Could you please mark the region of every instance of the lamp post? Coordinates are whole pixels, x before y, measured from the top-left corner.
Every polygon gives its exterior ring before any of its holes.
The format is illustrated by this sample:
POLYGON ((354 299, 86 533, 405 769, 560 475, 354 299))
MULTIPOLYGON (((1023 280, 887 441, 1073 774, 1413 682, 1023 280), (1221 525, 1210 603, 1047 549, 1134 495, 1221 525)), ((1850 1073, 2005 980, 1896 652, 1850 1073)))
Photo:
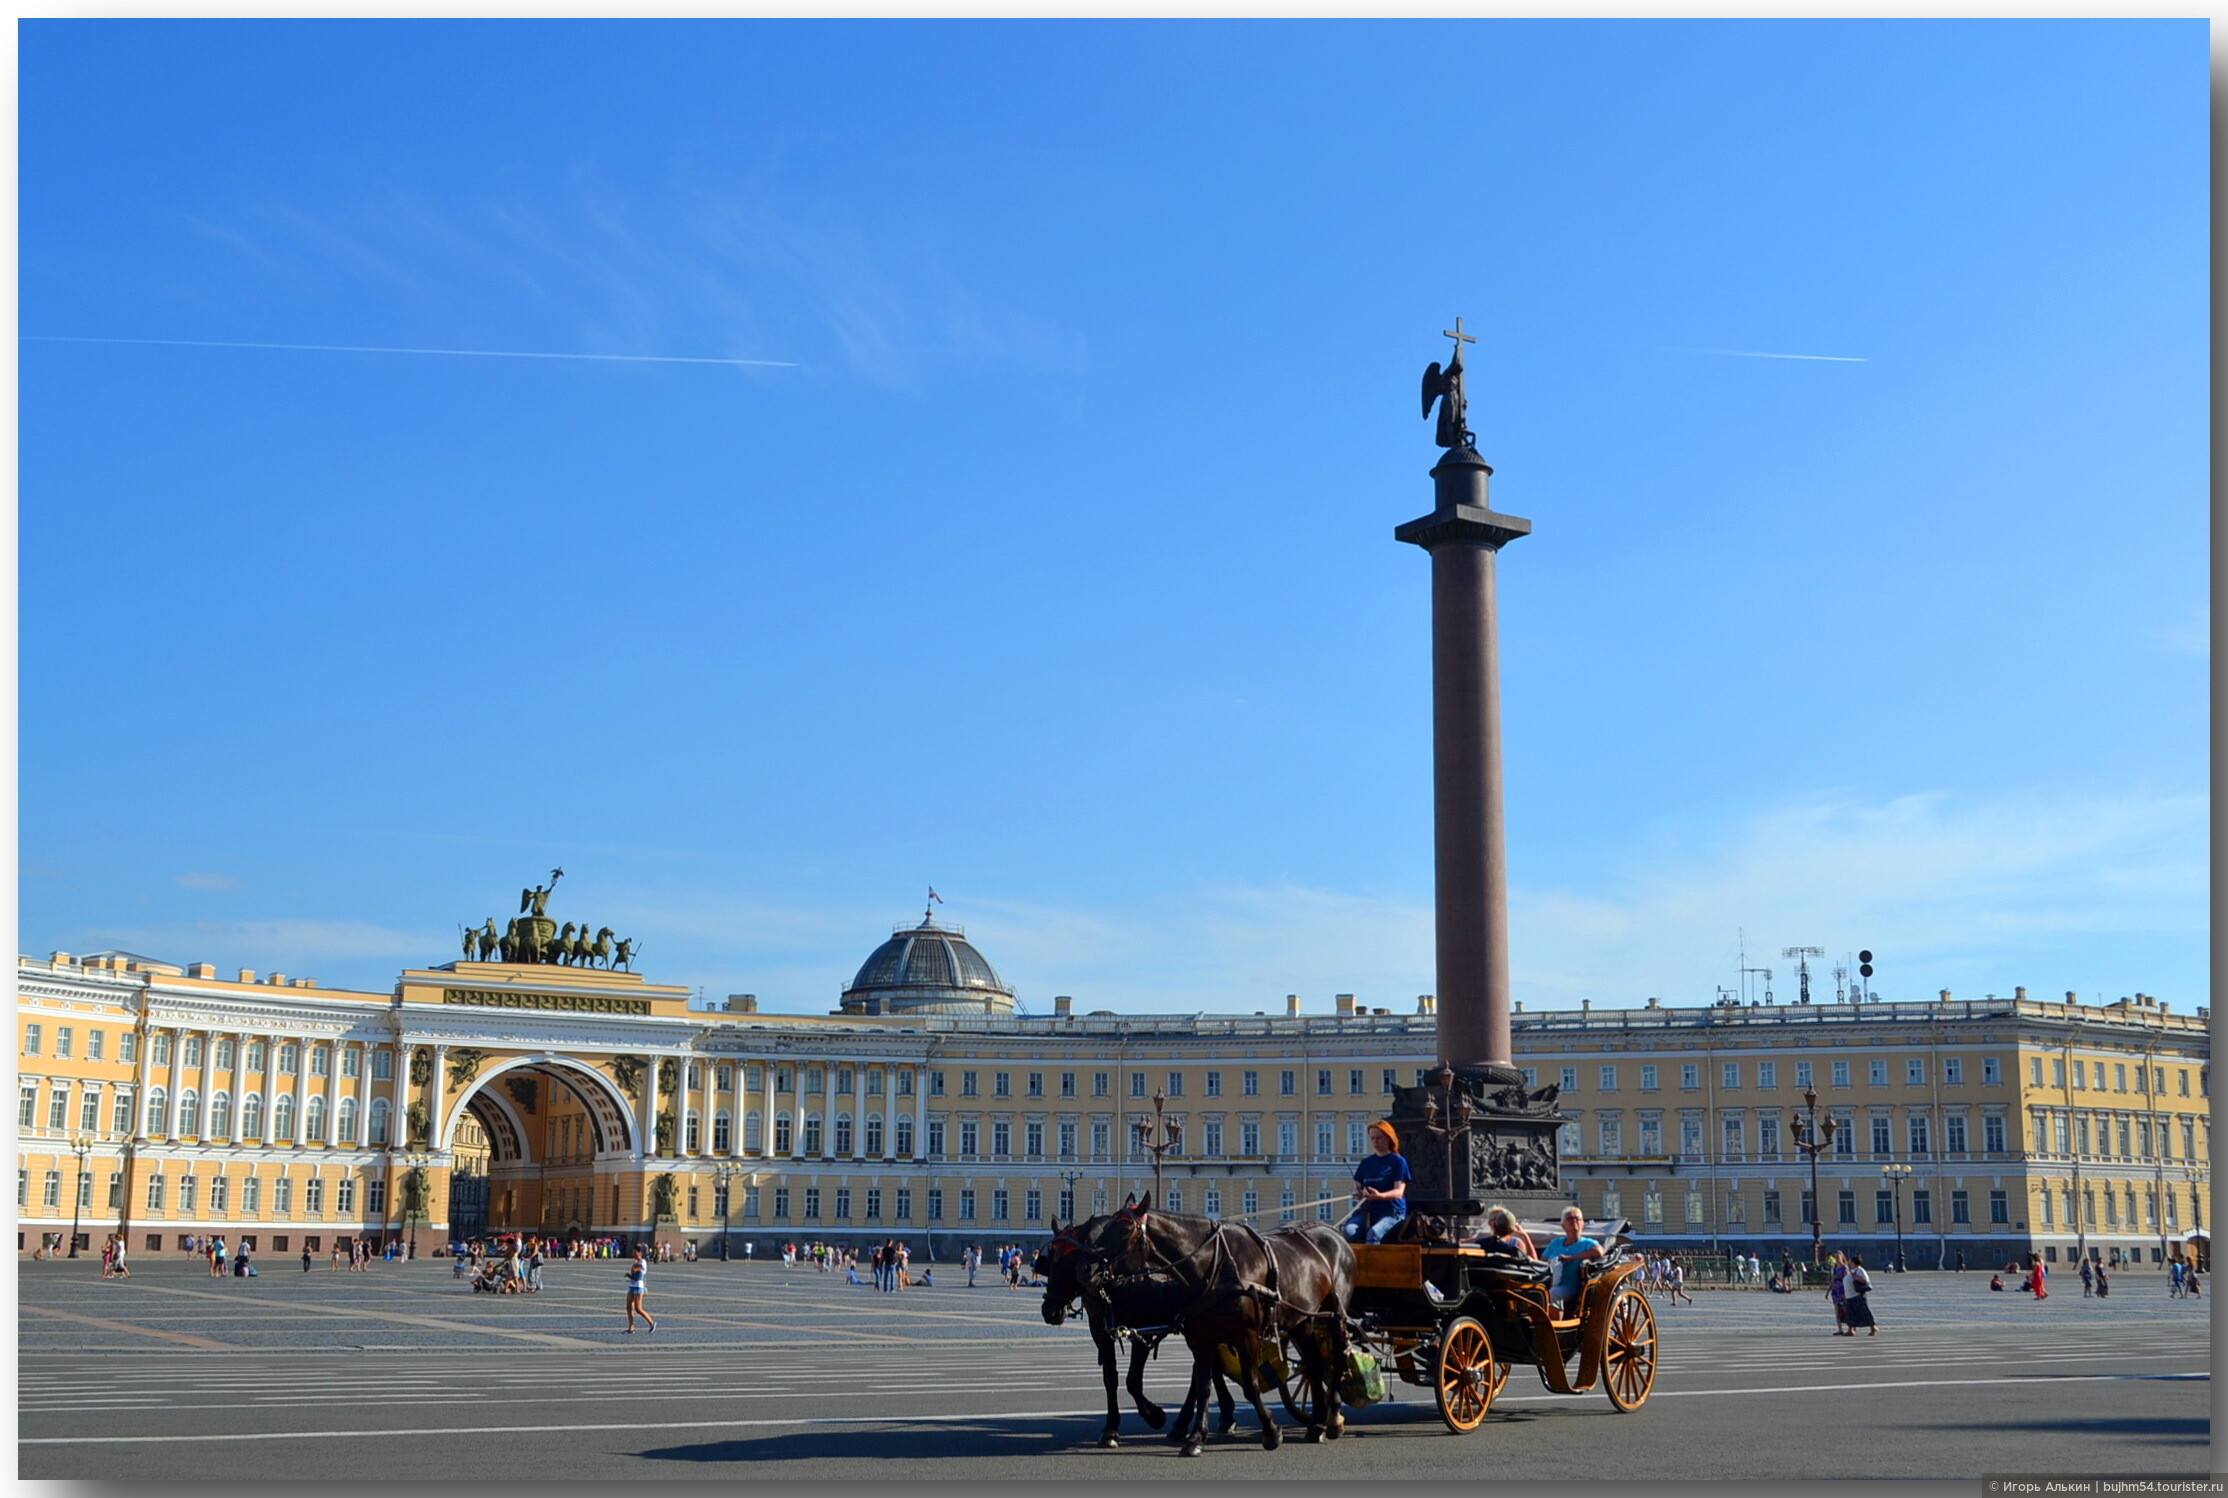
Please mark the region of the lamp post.
POLYGON ((1157 1089, 1152 1098, 1154 1113, 1153 1123, 1149 1125, 1141 1121, 1134 1126, 1138 1147, 1152 1157, 1154 1173, 1154 1210, 1162 1210, 1165 1201, 1162 1185, 1165 1155, 1181 1150, 1182 1127, 1164 1118, 1165 1093, 1157 1089))
POLYGON ((86 1160, 95 1140, 84 1134, 76 1134, 70 1139, 69 1147, 77 1158, 77 1179, 73 1204, 73 1218, 70 1241, 66 1256, 71 1259, 79 1257, 78 1239, 82 1211, 86 1195, 86 1160))
POLYGON ((1072 1223, 1076 1215, 1075 1202, 1075 1189, 1083 1174, 1080 1170, 1069 1169, 1059 1172, 1059 1178, 1063 1187, 1059 1203, 1058 1215, 1072 1223))
POLYGON ((1902 1184, 1913 1172, 1913 1167, 1906 1164, 1890 1164, 1881 1166, 1881 1177, 1891 1185, 1897 1244, 1895 1267, 1896 1272, 1903 1272, 1905 1268, 1903 1229, 1900 1211, 1900 1189, 1902 1184))
POLYGON ((732 1193, 731 1184, 735 1178, 745 1173, 743 1166, 731 1161, 723 1161, 715 1164, 713 1174, 721 1208, 722 1232, 719 1257, 723 1263, 730 1261, 729 1236, 731 1232, 732 1193))
POLYGON ((402 1155, 405 1171, 403 1186, 405 1218, 409 1233, 407 1251, 409 1260, 414 1261, 416 1257, 416 1229, 425 1215, 425 1203, 428 1186, 425 1170, 433 1161, 433 1155, 423 1150, 408 1150, 402 1155))
POLYGON ((1794 1124, 1796 1148, 1809 1159, 1811 1183, 1812 1266, 1822 1263, 1822 1202, 1819 1188, 1818 1156, 1831 1146, 1837 1126, 1835 1120, 1829 1116, 1820 1121, 1817 1110, 1817 1097, 1814 1089, 1806 1088, 1803 1095, 1808 1118, 1798 1118, 1794 1124))

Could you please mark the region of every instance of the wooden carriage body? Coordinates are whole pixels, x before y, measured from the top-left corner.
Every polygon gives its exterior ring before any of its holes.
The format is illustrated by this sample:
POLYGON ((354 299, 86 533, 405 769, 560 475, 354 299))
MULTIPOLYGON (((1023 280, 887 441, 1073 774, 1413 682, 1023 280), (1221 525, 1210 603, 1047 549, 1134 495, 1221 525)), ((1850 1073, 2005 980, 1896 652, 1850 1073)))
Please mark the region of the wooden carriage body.
POLYGON ((1639 1408, 1652 1388, 1657 1352, 1654 1314, 1635 1278, 1642 1264, 1613 1237, 1609 1256, 1583 1264, 1575 1316, 1557 1316, 1550 1298, 1551 1266, 1455 1242, 1356 1245, 1356 1291, 1350 1314, 1363 1343, 1379 1353, 1403 1382, 1435 1388, 1443 1418, 1457 1432, 1476 1428, 1514 1365, 1533 1365, 1550 1392, 1579 1395, 1600 1384, 1620 1412, 1639 1408))

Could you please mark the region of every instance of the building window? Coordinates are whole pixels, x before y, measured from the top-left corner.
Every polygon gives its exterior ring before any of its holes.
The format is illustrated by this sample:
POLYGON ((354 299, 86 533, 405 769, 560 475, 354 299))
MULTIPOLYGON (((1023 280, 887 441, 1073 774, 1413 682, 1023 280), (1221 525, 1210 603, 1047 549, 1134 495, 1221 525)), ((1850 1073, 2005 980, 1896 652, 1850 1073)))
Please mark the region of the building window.
POLYGON ((2001 1116, 1991 1115, 1983 1119, 1984 1149, 1991 1154, 2002 1154, 2006 1148, 2004 1120, 2001 1116))
POLYGON ((821 1189, 816 1187, 804 1188, 804 1219, 809 1220, 818 1220, 821 1214, 821 1189))
POLYGON ((1838 1156, 1853 1156, 1855 1152, 1854 1142, 1855 1136, 1854 1119, 1846 1114, 1835 1115, 1836 1126, 1833 1153, 1838 1156))
POLYGON ((1183 1075, 1179 1072, 1170 1072, 1168 1076, 1167 1097, 1176 1098, 1183 1096, 1183 1075))
POLYGON ((1876 1115, 1870 1120, 1871 1150, 1874 1155, 1886 1155, 1892 1152, 1891 1121, 1886 1115, 1876 1115))
POLYGON ((120 1209, 123 1204, 123 1176, 121 1172, 109 1172, 107 1182, 106 1206, 112 1210, 120 1209))
POLYGON ((322 1215, 324 1203, 324 1182, 321 1177, 311 1176, 304 1182, 304 1200, 306 1212, 313 1215, 322 1215))
MULTIPOLYGON (((231 1137, 232 1103, 228 1092, 220 1090, 212 1094, 209 1105, 209 1120, 208 1137, 213 1140, 226 1140, 231 1137)), ((344 1104, 349 1122, 348 1142, 353 1142, 353 1099, 344 1104)))
POLYGON ((1660 1227, 1663 1222, 1663 1204, 1661 1192, 1651 1187, 1643 1194, 1643 1220, 1646 1225, 1660 1227))
POLYGON ((1621 1120, 1610 1117, 1598 1120, 1599 1154, 1607 1158, 1614 1158, 1622 1154, 1621 1135, 1621 1120))
MULTIPOLYGON (((1073 1159, 1076 1153, 1077 1137, 1077 1125, 1071 1122, 1062 1122, 1059 1127, 1059 1154, 1062 1159, 1073 1159)), ((1220 1153, 1218 1148, 1214 1153, 1220 1153)))
MULTIPOLYGON (((348 1046, 342 1049, 342 1077, 347 1078, 359 1078, 362 1073, 362 1049, 356 1046, 348 1046)), ((224 1061, 220 1055, 220 1064, 224 1061)))
POLYGON ((993 1122, 992 1133, 993 1154, 1001 1159, 1011 1154, 1011 1124, 1004 1121, 993 1122))
POLYGON ((1658 1089, 1658 1068, 1653 1065, 1642 1065, 1640 1069, 1640 1088, 1644 1091, 1653 1091, 1658 1089))
POLYGON ((1740 1087, 1740 1067, 1738 1062, 1726 1062, 1721 1064, 1721 1088, 1737 1091, 1740 1087))
POLYGON ((1007 1097, 1011 1095, 1011 1080, 1010 1073, 1003 1071, 999 1071, 994 1074, 994 1092, 997 1097, 1007 1097))
POLYGON ((384 1178, 374 1176, 366 1181, 366 1201, 365 1209, 368 1215, 383 1216, 386 1211, 386 1182, 384 1178))
POLYGON ((1836 1088, 1846 1088, 1851 1086, 1851 1063, 1846 1060, 1836 1060, 1831 1063, 1832 1086, 1836 1088))
POLYGON ((1103 1071, 1094 1072, 1093 1085, 1093 1097, 1106 1097, 1111 1095, 1111 1083, 1112 1073, 1103 1071))
POLYGON ((976 1191, 971 1188, 963 1188, 959 1193, 959 1218, 964 1221, 974 1221, 976 1216, 976 1191))
POLYGON ((359 1104, 354 1096, 344 1096, 340 1101, 337 1111, 337 1132, 339 1144, 352 1145, 357 1142, 358 1134, 359 1104))
POLYGON ((1279 1122, 1278 1129, 1279 1155, 1284 1158, 1295 1158, 1299 1155, 1298 1126, 1296 1122, 1287 1120, 1279 1122))
POLYGON ((129 1090, 117 1092, 112 1108, 111 1126, 113 1133, 128 1134, 132 1131, 132 1122, 134 1107, 133 1095, 129 1090))
POLYGON ((851 1190, 844 1188, 837 1188, 834 1192, 834 1217, 838 1220, 849 1220, 851 1213, 851 1190))
POLYGON ((1814 1086, 1814 1065, 1808 1061, 1796 1062, 1796 1087, 1807 1091, 1814 1086))
MULTIPOLYGON (((683 1139, 683 1152, 689 1154, 700 1153, 702 1148, 701 1131, 701 1115, 691 1108, 684 1116, 683 1139)), ((840 1121, 838 1127, 839 1150, 845 1127, 840 1121)))
POLYGON ((74 1029, 70 1027, 58 1027, 55 1036, 54 1056, 58 1058, 71 1058, 74 1048, 74 1029))
POLYGON ((1060 1096, 1064 1098, 1073 1098, 1077 1096, 1077 1084, 1078 1074, 1072 1071, 1061 1073, 1060 1096))
MULTIPOLYGON (((50 1096, 47 1123, 47 1127, 52 1130, 61 1130, 67 1127, 67 1113, 69 1097, 67 1085, 55 1087, 50 1096)), ((181 1133, 191 1133, 195 1131, 187 1124, 187 1103, 181 1100, 181 1133)), ((189 1091, 183 1098, 192 1099, 195 1095, 189 1091)))
POLYGON ((912 1193, 910 1188, 901 1187, 895 1190, 895 1216, 900 1221, 909 1221, 912 1216, 912 1193))
MULTIPOLYGON (((1365 1093, 1365 1071, 1359 1067, 1348 1070, 1348 1094, 1353 1095, 1361 1095, 1365 1093)), ((1536 1085, 1536 1071, 1528 1070, 1528 1085, 1536 1085)), ((2186 1072, 2185 1075, 2185 1096, 2186 1094, 2186 1072)))
POLYGON ((1758 1144, 1760 1156, 1769 1159, 1777 1158, 1780 1150, 1779 1127, 1780 1120, 1776 1114, 1763 1114, 1758 1117, 1758 1144))
POLYGON ((1025 1192, 1023 1221, 1034 1223, 1043 1219, 1041 1189, 1031 1188, 1025 1192))
POLYGON ((979 1124, 971 1120, 962 1120, 960 1127, 960 1154, 966 1158, 974 1158, 979 1152, 979 1124))
POLYGON ((1603 1065, 1598 1068, 1598 1089, 1609 1093, 1617 1090, 1617 1068, 1613 1065, 1603 1065))
POLYGON ((2008 1225, 2008 1193, 2003 1190, 1991 1190, 1989 1203, 1990 1223, 1996 1225, 2008 1225))
POLYGON ((1699 1160, 1703 1154, 1702 1120, 1698 1117, 1684 1117, 1681 1124, 1682 1155, 1689 1160, 1699 1160))
MULTIPOLYGON (((1398 1089, 1397 1070, 1393 1068, 1383 1068, 1381 1074, 1381 1092, 1388 1095, 1394 1094, 1398 1089)), ((1563 1090, 1575 1090, 1575 1079, 1563 1090)))
POLYGON ((1293 1096, 1297 1094, 1297 1073, 1293 1070, 1287 1069, 1280 1072, 1280 1096, 1293 1096))
POLYGON ((330 1047, 320 1045, 312 1047, 310 1051, 310 1075, 314 1077, 327 1077, 331 1074, 330 1047))
POLYGON ((1331 1070, 1325 1069, 1317 1069, 1317 1096, 1333 1096, 1333 1074, 1331 1070))
POLYGON ((29 1056, 37 1056, 42 1053, 43 1033, 43 1025, 36 1023, 27 1023, 24 1028, 24 1038, 22 1054, 29 1056))
POLYGON ((1856 1193, 1852 1190, 1844 1190, 1837 1193, 1837 1222, 1841 1225, 1855 1226, 1856 1221, 1856 1193))
POLYGON ((1251 1157, 1257 1156, 1261 1153, 1260 1142, 1260 1124, 1256 1121, 1241 1121, 1240 1128, 1240 1150, 1242 1156, 1251 1157))
POLYGON ((786 1113, 777 1114, 774 1121, 774 1152, 778 1155, 788 1156, 792 1151, 794 1125, 791 1116, 786 1113))
POLYGON ((1923 1156, 1930 1154, 1930 1133, 1928 1117, 1924 1114, 1911 1114, 1906 1122, 1910 1155, 1923 1156))
POLYGON ((1736 1116, 1728 1116, 1723 1119, 1723 1151, 1726 1159, 1739 1160, 1744 1155, 1744 1131, 1742 1119, 1736 1116))
POLYGON ((1763 1193, 1763 1219, 1768 1224, 1778 1224, 1783 1222, 1781 1193, 1776 1190, 1768 1190, 1763 1193))
POLYGON ((1953 1056, 1943 1058, 1944 1081, 1946 1085, 1962 1085, 1964 1080, 1962 1058, 1953 1056))
POLYGON ((853 1120, 849 1114, 842 1114, 837 1117, 835 1124, 835 1153, 840 1156, 848 1157, 853 1154, 854 1134, 853 1120))
POLYGON ((961 1072, 961 1095, 970 1097, 979 1095, 978 1073, 970 1070, 961 1072))
MULTIPOLYGON (((774 1215, 777 1220, 787 1220, 790 1216, 791 1194, 787 1187, 777 1187, 774 1192, 774 1215)), ((746 1216, 750 1203, 750 1192, 746 1188, 746 1216)))
POLYGON ((880 1221, 882 1214, 882 1191, 877 1188, 867 1188, 864 1193, 864 1217, 870 1221, 880 1221))
POLYGON ((147 1107, 147 1132, 152 1135, 168 1135, 168 1097, 165 1089, 157 1087, 150 1090, 147 1107))
POLYGON ((926 1220, 933 1222, 944 1220, 944 1191, 940 1188, 929 1188, 926 1192, 926 1220))
POLYGON ((1318 1160, 1328 1160, 1336 1158, 1335 1122, 1329 1119, 1319 1119, 1316 1124, 1316 1156, 1318 1160))
POLYGON ((146 1195, 146 1209, 151 1212, 162 1212, 165 1206, 165 1179, 160 1173, 148 1177, 146 1195))
POLYGON ((1698 1192, 1691 1189, 1685 1199, 1685 1222, 1691 1226, 1700 1226, 1706 1224, 1706 1216, 1704 1199, 1698 1192))
POLYGON ((826 1090, 826 1068, 816 1065, 805 1068, 805 1092, 809 1095, 824 1095, 826 1090))
POLYGON ((305 1110, 305 1137, 310 1143, 322 1143, 326 1138, 327 1107, 323 1095, 314 1093, 309 1096, 305 1110))
POLYGON ((1912 1194, 1912 1211, 1911 1220, 1914 1225, 1924 1225, 1932 1223, 1931 1192, 1926 1188, 1915 1188, 1912 1194))
POLYGON ((894 1130, 896 1153, 904 1157, 910 1157, 914 1154, 915 1136, 915 1122, 911 1116, 900 1116, 896 1121, 894 1130))
MULTIPOLYGON (((1951 1224, 1970 1224, 1970 1213, 1969 1192, 1961 1189, 1953 1189, 1951 1193, 1951 1224)), ((2048 1190, 2043 1192, 2044 1212, 2044 1224, 2049 1226, 2048 1190)))
POLYGON ((278 1049, 278 1072, 282 1075, 295 1075, 299 1070, 299 1047, 294 1043, 288 1042, 280 1045, 278 1049))
POLYGON ((44 1207, 58 1210, 62 1184, 62 1173, 57 1169, 49 1169, 45 1174, 42 1201, 44 1207))
POLYGON ((1962 1155, 1966 1153, 1968 1144, 1967 1119, 1962 1115, 1952 1114, 1945 1121, 1945 1148, 1951 1155, 1962 1155))
POLYGON ((1034 1159, 1041 1158, 1043 1154, 1043 1123, 1031 1121, 1025 1125, 1025 1153, 1028 1158, 1034 1159))
POLYGON ((1132 1072, 1130 1076, 1130 1097, 1135 1098, 1143 1098, 1146 1094, 1146 1076, 1141 1072, 1132 1072))
POLYGON ((802 1154, 808 1156, 819 1156, 824 1154, 824 1129, 822 1120, 818 1114, 808 1114, 804 1122, 802 1154))
POLYGON ((1110 1137, 1111 1125, 1105 1122, 1094 1122, 1092 1126, 1092 1157, 1104 1161, 1110 1157, 1110 1137))
POLYGON ((19 1096, 19 1128, 29 1129, 34 1126, 38 1096, 38 1088, 36 1082, 26 1082, 21 1085, 19 1096))
POLYGON ((1032 1072, 1027 1074, 1027 1097, 1041 1098, 1044 1094, 1044 1075, 1040 1072, 1032 1072))
POLYGON ((389 1049, 383 1047, 373 1050, 373 1077, 378 1080, 391 1080, 393 1075, 393 1053, 389 1049))
MULTIPOLYGON (((353 1176, 344 1176, 336 1183, 336 1210, 342 1213, 352 1213, 355 1209, 356 1182, 353 1176)), ((211 1210, 218 1209, 217 1195, 219 1183, 212 1183, 211 1210)))

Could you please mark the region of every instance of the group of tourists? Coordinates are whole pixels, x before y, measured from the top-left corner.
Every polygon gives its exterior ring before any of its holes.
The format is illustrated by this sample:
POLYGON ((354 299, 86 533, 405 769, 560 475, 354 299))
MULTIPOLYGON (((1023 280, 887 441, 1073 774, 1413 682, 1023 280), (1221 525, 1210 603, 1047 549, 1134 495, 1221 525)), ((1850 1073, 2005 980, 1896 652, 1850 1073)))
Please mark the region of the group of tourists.
POLYGON ((1838 1250, 1832 1256, 1831 1282, 1827 1293, 1836 1313, 1836 1336, 1855 1336, 1857 1328, 1869 1328, 1869 1335, 1877 1335, 1878 1326, 1868 1303, 1873 1284, 1857 1250, 1838 1250))
POLYGON ((121 1234, 110 1234, 104 1246, 101 1257, 102 1263, 101 1277, 105 1279, 112 1278, 130 1278, 130 1272, 127 1262, 127 1252, 125 1240, 121 1234))
MULTIPOLYGON (((891 1293, 910 1288, 914 1282, 910 1273, 911 1255, 909 1245, 890 1239, 870 1250, 870 1266, 873 1286, 878 1292, 891 1293)), ((850 1272, 851 1283, 861 1283, 854 1268, 850 1272)))

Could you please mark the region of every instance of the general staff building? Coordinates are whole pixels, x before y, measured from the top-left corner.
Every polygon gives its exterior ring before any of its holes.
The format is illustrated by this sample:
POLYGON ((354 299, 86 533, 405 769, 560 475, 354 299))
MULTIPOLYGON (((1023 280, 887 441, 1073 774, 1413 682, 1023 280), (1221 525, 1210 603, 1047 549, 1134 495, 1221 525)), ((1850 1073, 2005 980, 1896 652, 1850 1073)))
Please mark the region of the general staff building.
MULTIPOLYGON (((124 1233, 134 1253, 175 1249, 180 1234, 220 1234, 268 1253, 514 1230, 683 1242, 906 1239, 933 1257, 1043 1234, 1046 1219, 1104 1210, 1155 1180, 1137 1128, 1159 1109, 1178 1141, 1160 1173, 1167 1206, 1208 1215, 1336 1215, 1369 1122, 1436 1060, 1430 999, 1401 1014, 1339 996, 1326 1012, 1290 998, 1266 1012, 1210 1014, 1025 1013, 962 931, 923 920, 877 948, 829 1015, 761 1013, 749 995, 694 1009, 688 991, 603 967, 463 961, 403 972, 388 993, 115 953, 19 959, 19 1253, 124 1233)), ((1563 1010, 1515 1015, 1516 1058, 1535 1084, 1561 1087, 1563 1182, 1590 1216, 1624 1217, 1664 1248, 1805 1254, 1812 1166, 1795 1145, 1808 1091, 1836 1130, 1816 1166, 1828 1245, 1879 1248, 1900 1227, 1912 1267, 2113 1249, 2153 1263, 2207 1225, 2210 1146, 2207 1011, 2185 1016, 2144 995, 2103 1004, 2029 997, 1563 1010)))

